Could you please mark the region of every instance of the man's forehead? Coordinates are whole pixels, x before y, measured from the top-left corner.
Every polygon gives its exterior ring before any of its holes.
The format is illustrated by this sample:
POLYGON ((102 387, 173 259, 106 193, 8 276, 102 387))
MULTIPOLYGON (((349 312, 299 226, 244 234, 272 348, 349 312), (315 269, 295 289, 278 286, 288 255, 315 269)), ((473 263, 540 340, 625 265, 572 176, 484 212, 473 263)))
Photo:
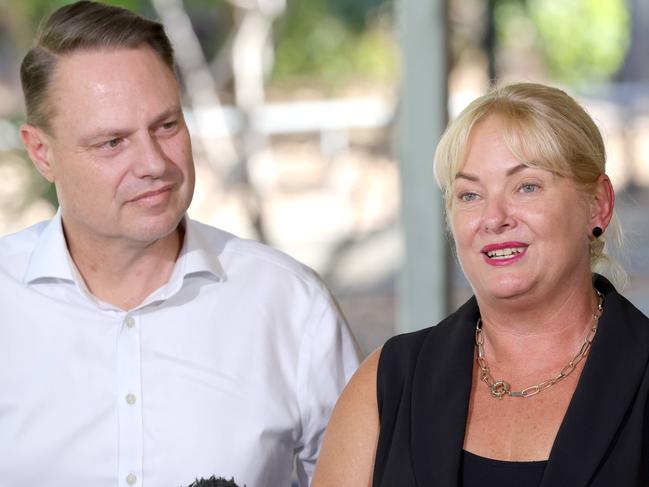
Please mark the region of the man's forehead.
POLYGON ((79 50, 61 57, 54 74, 50 95, 54 110, 53 122, 55 126, 63 123, 72 124, 69 128, 81 131, 108 126, 140 125, 180 106, 180 97, 178 85, 174 73, 160 60, 155 52, 149 48, 126 49, 79 50))
MULTIPOLYGON (((172 81, 172 89, 177 90, 178 86, 175 74, 160 58, 151 48, 145 47, 132 48, 92 49, 76 50, 61 56, 57 62, 53 78, 54 88, 64 88, 68 85, 88 86, 98 82, 105 84, 112 82, 132 83, 133 81, 148 82, 155 84, 167 84, 172 81)), ((80 86, 75 86, 76 90, 80 86)))
POLYGON ((151 48, 146 45, 132 48, 124 47, 89 48, 77 49, 59 56, 56 65, 56 73, 65 72, 65 76, 78 72, 86 74, 110 74, 114 72, 114 68, 120 65, 130 64, 134 67, 141 66, 143 62, 155 65, 162 71, 166 71, 175 78, 175 73, 167 66, 159 55, 151 48))

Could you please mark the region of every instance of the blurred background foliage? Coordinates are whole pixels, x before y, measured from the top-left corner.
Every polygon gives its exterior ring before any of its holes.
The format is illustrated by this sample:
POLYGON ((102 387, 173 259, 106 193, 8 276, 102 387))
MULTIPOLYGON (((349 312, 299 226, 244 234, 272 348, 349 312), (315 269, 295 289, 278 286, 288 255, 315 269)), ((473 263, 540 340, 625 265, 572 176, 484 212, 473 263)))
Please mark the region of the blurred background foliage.
MULTIPOLYGON (((270 86, 292 86, 297 83, 308 83, 326 92, 335 92, 348 84, 358 80, 387 83, 398 81, 398 56, 394 33, 394 13, 396 0, 287 0, 285 12, 274 24, 274 61, 269 79, 270 86)), ((494 20, 496 35, 493 48, 506 59, 508 50, 525 48, 543 57, 552 78, 561 82, 575 85, 605 81, 615 75, 622 65, 629 42, 630 19, 627 1, 621 0, 451 0, 449 4, 466 4, 462 7, 484 12, 494 20)), ((225 0, 184 0, 184 6, 191 18, 207 58, 216 56, 233 24, 232 4, 225 0)), ((9 20, 3 23, 11 38, 17 36, 22 48, 27 46, 39 21, 49 12, 71 1, 67 0, 5 0, 0 4, 9 20)), ((145 15, 156 16, 149 0, 109 0, 110 3, 135 10, 145 15)))
POLYGON ((286 14, 277 23, 275 31, 276 37, 276 58, 271 82, 284 83, 288 81, 309 82, 327 91, 344 86, 354 80, 363 79, 378 82, 395 82, 398 67, 396 48, 394 44, 392 28, 392 2, 384 0, 288 0, 286 14))
POLYGON ((512 43, 525 34, 524 29, 537 33, 537 45, 543 55, 554 78, 565 83, 584 85, 606 81, 621 68, 629 43, 630 22, 628 9, 625 0, 528 0, 526 10, 524 4, 517 9, 514 2, 510 1, 501 2, 496 17, 499 21, 499 34, 505 43, 512 43))

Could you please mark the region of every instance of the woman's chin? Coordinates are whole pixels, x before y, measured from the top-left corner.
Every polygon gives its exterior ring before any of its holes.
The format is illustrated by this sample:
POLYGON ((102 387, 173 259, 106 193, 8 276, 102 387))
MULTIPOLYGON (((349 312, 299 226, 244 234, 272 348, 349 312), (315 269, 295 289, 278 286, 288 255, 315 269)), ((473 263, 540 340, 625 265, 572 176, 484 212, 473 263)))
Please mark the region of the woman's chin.
POLYGON ((483 284, 482 289, 474 289, 479 298, 502 299, 514 299, 522 297, 531 289, 531 282, 527 279, 501 279, 497 281, 491 281, 483 284))

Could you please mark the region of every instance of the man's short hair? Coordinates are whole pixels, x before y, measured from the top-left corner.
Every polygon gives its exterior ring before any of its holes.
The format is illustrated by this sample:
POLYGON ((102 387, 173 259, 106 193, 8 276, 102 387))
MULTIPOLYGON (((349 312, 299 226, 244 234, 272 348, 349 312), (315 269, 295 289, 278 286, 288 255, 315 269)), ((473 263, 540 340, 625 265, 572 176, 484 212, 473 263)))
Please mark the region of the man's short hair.
POLYGON ((174 57, 173 48, 162 24, 142 17, 128 10, 122 8, 84 0, 62 7, 54 12, 39 28, 34 44, 21 63, 21 82, 25 100, 27 123, 48 131, 50 127, 50 121, 54 114, 54 109, 48 98, 52 78, 59 58, 74 51, 128 48, 137 48, 145 45, 149 46, 170 69, 174 72, 174 57))

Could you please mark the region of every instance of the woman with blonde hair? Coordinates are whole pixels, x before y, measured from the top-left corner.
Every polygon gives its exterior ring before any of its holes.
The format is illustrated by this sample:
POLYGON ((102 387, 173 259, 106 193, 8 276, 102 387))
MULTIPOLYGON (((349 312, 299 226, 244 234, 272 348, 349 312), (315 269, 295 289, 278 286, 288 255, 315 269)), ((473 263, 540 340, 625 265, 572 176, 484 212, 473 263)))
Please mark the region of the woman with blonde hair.
POLYGON ((614 191, 605 170, 605 149, 599 130, 585 111, 562 90, 528 82, 498 88, 471 103, 447 129, 435 154, 435 173, 446 200, 447 218, 459 261, 475 295, 437 326, 394 337, 365 361, 340 397, 328 428, 314 478, 313 487, 378 486, 517 486, 649 486, 649 320, 618 292, 602 272, 618 282, 624 273, 606 253, 606 243, 620 234, 613 221, 614 191))

